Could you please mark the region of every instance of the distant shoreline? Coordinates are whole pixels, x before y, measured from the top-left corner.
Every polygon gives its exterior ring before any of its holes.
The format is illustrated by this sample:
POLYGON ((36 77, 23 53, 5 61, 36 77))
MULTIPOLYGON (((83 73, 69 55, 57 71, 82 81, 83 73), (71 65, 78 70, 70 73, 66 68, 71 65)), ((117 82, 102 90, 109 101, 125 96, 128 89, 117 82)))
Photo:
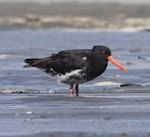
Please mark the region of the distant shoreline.
POLYGON ((100 2, 92 2, 88 3, 74 2, 53 2, 45 4, 41 4, 37 2, 0 2, 0 16, 20 16, 28 14, 40 15, 57 16, 85 16, 98 17, 98 18, 111 15, 120 14, 124 14, 129 17, 149 17, 150 9, 150 5, 148 4, 133 4, 135 5, 129 4, 112 3, 100 2))
POLYGON ((31 28, 35 29, 42 28, 47 29, 58 28, 65 29, 69 28, 78 29, 82 28, 85 29, 93 29, 120 30, 128 29, 145 30, 150 30, 150 19, 149 15, 150 11, 150 5, 142 4, 144 5, 133 5, 127 4, 111 3, 93 2, 89 3, 71 2, 54 2, 47 4, 43 4, 32 2, 0 2, 0 30, 15 29, 20 29, 31 28))

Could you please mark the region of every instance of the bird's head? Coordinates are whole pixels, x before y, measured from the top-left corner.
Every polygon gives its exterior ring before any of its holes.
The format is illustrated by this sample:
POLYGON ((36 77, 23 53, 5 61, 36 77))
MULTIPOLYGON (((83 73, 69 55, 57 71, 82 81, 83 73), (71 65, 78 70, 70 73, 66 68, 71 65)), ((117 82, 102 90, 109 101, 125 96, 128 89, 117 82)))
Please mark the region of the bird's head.
POLYGON ((111 51, 108 47, 104 46, 95 46, 94 45, 93 50, 96 54, 100 54, 100 55, 105 57, 107 60, 111 62, 123 71, 123 72, 127 72, 127 70, 115 59, 114 58, 113 56, 112 58, 111 51))

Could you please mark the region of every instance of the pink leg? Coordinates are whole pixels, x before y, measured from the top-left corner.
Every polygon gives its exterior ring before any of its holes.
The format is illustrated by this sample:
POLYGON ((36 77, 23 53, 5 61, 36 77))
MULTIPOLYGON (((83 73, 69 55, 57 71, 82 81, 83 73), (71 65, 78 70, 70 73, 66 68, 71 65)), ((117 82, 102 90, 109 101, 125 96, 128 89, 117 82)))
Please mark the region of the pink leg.
POLYGON ((76 84, 75 89, 76 93, 76 97, 80 96, 79 95, 79 88, 78 84, 76 84))
POLYGON ((70 97, 73 97, 74 92, 73 85, 72 83, 70 86, 70 97))

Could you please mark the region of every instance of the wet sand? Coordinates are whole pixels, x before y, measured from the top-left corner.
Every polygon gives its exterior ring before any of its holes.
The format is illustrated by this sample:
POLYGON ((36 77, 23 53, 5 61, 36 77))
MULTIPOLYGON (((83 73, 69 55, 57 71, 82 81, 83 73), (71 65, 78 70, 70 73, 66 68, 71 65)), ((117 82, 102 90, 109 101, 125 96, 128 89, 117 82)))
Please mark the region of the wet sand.
POLYGON ((150 60, 149 55, 150 51, 149 44, 149 33, 145 32, 132 33, 106 32, 103 30, 141 30, 149 30, 149 5, 123 5, 117 4, 109 5, 101 4, 83 5, 76 3, 57 3, 43 5, 32 3, 0 3, 0 93, 0 137, 89 137, 144 137, 150 137, 150 82, 150 78, 148 74, 150 74, 149 65, 150 60), (44 57, 64 49, 83 48, 91 48, 94 44, 99 44, 109 46, 112 50, 114 56, 130 71, 125 74, 116 69, 113 65, 109 65, 104 75, 91 82, 80 85, 80 97, 70 98, 68 91, 68 86, 64 85, 60 85, 39 70, 22 68, 24 59, 30 57, 44 57), (73 28, 73 31, 66 31, 67 28, 73 28), (84 28, 88 30, 79 30, 84 28), (58 30, 50 30, 56 28, 58 30), (89 29, 97 29, 92 31, 89 29))
POLYGON ((71 137, 95 137, 99 136, 104 137, 149 137, 150 133, 150 81, 150 63, 149 55, 150 51, 149 42, 149 33, 143 32, 133 33, 111 32, 81 31, 35 30, 23 30, 12 31, 0 31, 0 83, 0 137, 71 137), (96 44, 100 44, 108 46, 112 49, 112 53, 115 58, 128 69, 128 73, 124 73, 117 69, 111 62, 104 74, 92 81, 80 85, 80 96, 72 98, 69 97, 68 85, 63 84, 59 85, 56 81, 50 78, 44 73, 39 70, 32 68, 23 68, 23 59, 31 57, 46 57, 52 53, 56 53, 60 50, 78 48, 90 48, 96 44))
POLYGON ((95 137, 99 136, 104 137, 130 137, 137 136, 135 137, 143 136, 148 137, 150 133, 150 119, 149 115, 150 111, 149 98, 149 88, 138 87, 134 86, 136 87, 117 88, 102 90, 98 90, 92 91, 83 89, 79 97, 72 98, 68 97, 68 93, 65 91, 60 91, 53 94, 1 94, 0 99, 0 125, 1 137, 20 137, 24 136, 33 137, 41 136, 46 137, 52 136, 57 137, 68 136, 79 137, 84 136, 91 137, 95 137))

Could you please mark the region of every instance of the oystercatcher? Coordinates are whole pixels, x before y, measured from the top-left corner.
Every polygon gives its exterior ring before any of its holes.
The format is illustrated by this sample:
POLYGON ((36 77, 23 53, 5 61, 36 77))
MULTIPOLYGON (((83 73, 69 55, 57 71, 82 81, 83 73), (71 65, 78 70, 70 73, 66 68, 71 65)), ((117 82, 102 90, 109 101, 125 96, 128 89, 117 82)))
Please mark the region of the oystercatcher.
POLYGON ((43 58, 37 58, 25 59, 24 62, 29 64, 24 67, 35 67, 47 73, 57 80, 58 82, 68 84, 70 85, 70 96, 73 97, 74 89, 74 85, 77 85, 75 86, 76 96, 80 95, 79 94, 79 84, 82 83, 89 81, 97 77, 102 74, 105 70, 109 60, 123 71, 126 72, 128 71, 116 61, 111 55, 111 51, 108 47, 104 46, 97 45, 90 49, 78 49, 61 51, 57 54, 53 54, 49 57, 43 58))

